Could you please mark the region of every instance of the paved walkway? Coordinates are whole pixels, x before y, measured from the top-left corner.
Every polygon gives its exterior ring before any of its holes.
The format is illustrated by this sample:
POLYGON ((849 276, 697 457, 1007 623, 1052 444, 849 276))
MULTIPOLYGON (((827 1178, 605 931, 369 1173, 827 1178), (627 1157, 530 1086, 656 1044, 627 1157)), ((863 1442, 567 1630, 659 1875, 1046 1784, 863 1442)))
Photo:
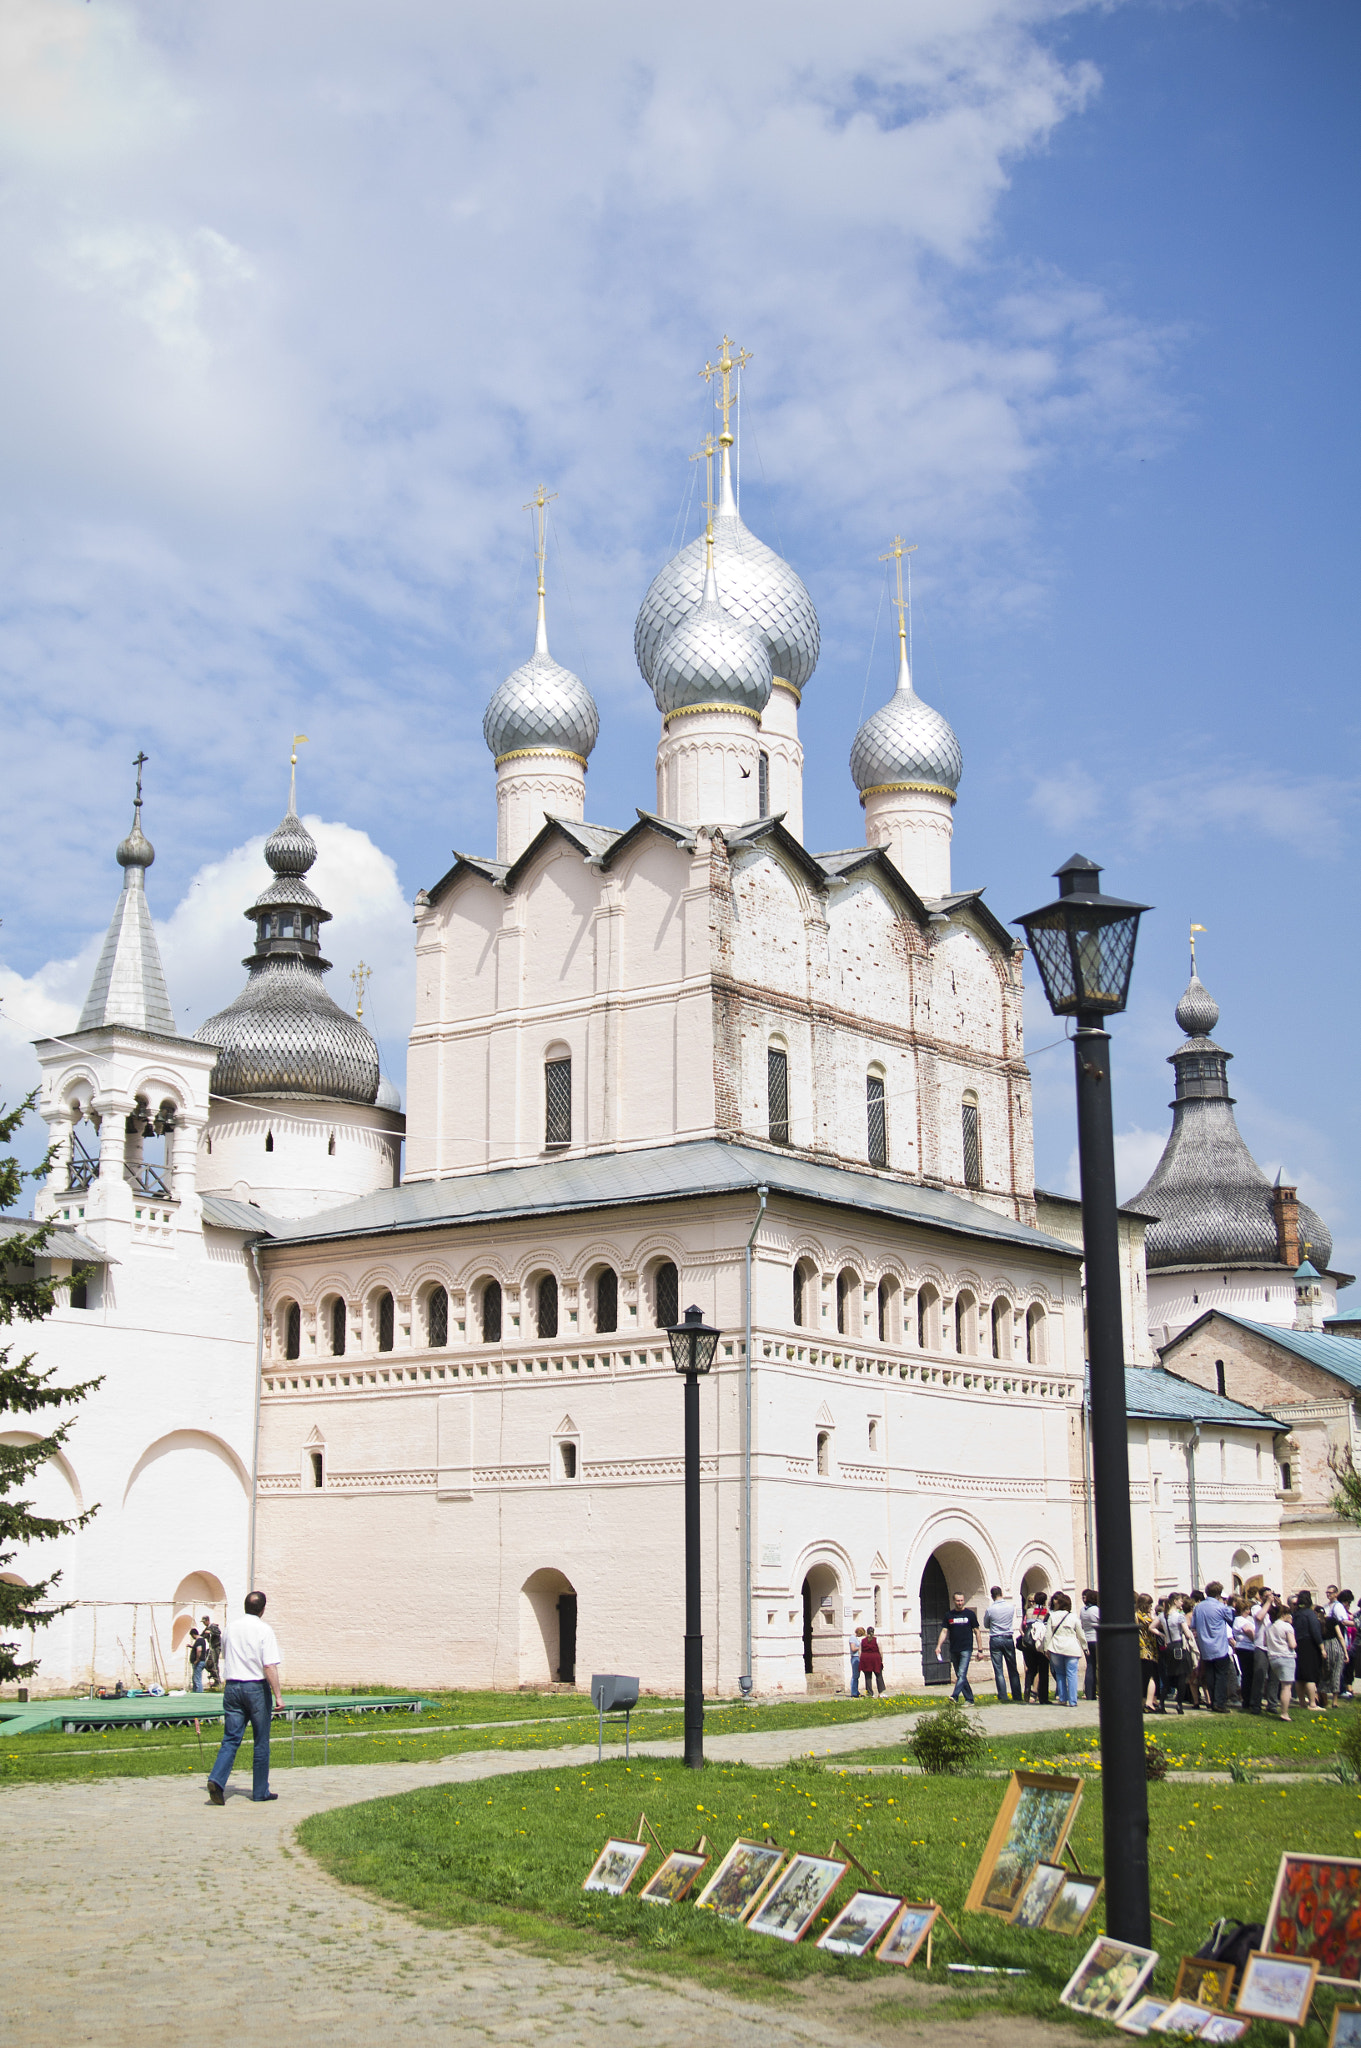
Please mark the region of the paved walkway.
MULTIPOLYGON (((571 1965, 529 1956, 491 1936, 429 1928, 326 1877, 292 1839, 298 1822, 312 1812, 444 1781, 463 1782, 528 1768, 561 1769, 594 1760, 594 1745, 552 1751, 467 1754, 424 1763, 327 1766, 277 1772, 278 1802, 256 1808, 239 1771, 224 1811, 209 1807, 201 1781, 178 1777, 14 1786, 0 1795, 6 1878, 0 1950, 0 2002, 9 2035, 33 2048, 63 2048, 85 2041, 153 2048, 236 2048, 243 2036, 268 2035, 286 2044, 322 2036, 328 2048, 369 2048, 381 2032, 400 2029, 402 2039, 520 2043, 545 2038, 606 2048, 647 2038, 649 2048, 767 2048, 772 2009, 672 1980, 648 1980, 645 1958, 571 1965)), ((783 2039, 811 2048, 890 2039, 970 2048, 1039 2048, 1054 2037, 1049 2026, 1013 2018, 944 2024, 930 2017, 942 1994, 905 1971, 873 1971, 849 1988, 814 1981, 799 1989, 774 2020, 783 2039)), ((915 1714, 868 1724, 718 1736, 707 1745, 710 1756, 766 1764, 905 1740, 915 1714)), ((1056 1710, 1014 1708, 1004 1712, 1009 1732, 1055 1727, 1056 1710)), ((680 1754, 676 1743, 643 1743, 648 1755, 680 1754)))

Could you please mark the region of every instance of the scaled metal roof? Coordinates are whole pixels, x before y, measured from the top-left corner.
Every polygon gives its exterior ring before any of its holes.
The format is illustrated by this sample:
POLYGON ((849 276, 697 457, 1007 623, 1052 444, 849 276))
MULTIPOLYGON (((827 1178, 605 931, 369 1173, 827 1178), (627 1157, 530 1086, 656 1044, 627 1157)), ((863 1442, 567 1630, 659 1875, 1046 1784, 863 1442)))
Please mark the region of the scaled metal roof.
POLYGON ((850 1209, 861 1209, 905 1223, 1077 1261, 1079 1248, 1000 1215, 957 1194, 780 1153, 706 1139, 665 1147, 548 1161, 437 1180, 413 1182, 307 1218, 269 1221, 275 1241, 303 1242, 655 1202, 705 1195, 753 1193, 764 1184, 771 1192, 850 1209))

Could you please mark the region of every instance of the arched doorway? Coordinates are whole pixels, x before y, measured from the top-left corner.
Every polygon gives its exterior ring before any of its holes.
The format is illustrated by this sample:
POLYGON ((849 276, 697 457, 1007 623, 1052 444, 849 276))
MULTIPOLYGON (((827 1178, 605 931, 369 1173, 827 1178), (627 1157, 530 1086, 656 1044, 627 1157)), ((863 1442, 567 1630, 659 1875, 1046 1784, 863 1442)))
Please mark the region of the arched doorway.
POLYGON ((520 1606, 520 1684, 525 1685, 576 1684, 577 1596, 575 1589, 563 1573, 550 1567, 533 1573, 522 1588, 520 1606))
POLYGON ((803 1642, 805 1678, 808 1691, 825 1691, 846 1683, 849 1673, 849 1657, 842 1642, 840 1581, 831 1565, 821 1564, 812 1567, 803 1581, 803 1642))
POLYGON ((1044 1566, 1037 1564, 1028 1568, 1022 1577, 1021 1592, 1023 1601, 1029 1601, 1041 1595, 1047 1597, 1051 1589, 1050 1574, 1044 1566))
POLYGON ((965 1603, 981 1616, 985 1590, 983 1573, 973 1553, 963 1544, 952 1542, 941 1545, 926 1562, 920 1583, 921 1647, 923 1678, 927 1686, 954 1682, 948 1656, 937 1655, 937 1642, 957 1591, 965 1595, 965 1603))

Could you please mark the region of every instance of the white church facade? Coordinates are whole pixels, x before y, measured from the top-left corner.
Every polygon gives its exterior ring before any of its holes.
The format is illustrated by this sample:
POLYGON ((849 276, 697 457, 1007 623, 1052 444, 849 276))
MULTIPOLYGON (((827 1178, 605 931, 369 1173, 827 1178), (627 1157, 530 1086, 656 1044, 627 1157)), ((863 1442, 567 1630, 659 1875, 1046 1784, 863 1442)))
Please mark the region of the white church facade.
MULTIPOLYGON (((732 487, 726 373, 716 517, 653 581, 638 616, 634 651, 661 715, 654 806, 619 828, 586 822, 587 766, 600 724, 590 693, 549 653, 539 495, 539 615, 533 653, 493 694, 483 725, 496 776, 496 855, 465 855, 415 900, 415 1003, 404 1122, 368 1032, 325 992, 321 906, 305 880, 316 850, 293 804, 265 848, 272 879, 248 913, 256 936, 245 990, 189 1042, 176 1036, 146 906, 142 834, 109 939, 107 988, 71 1038, 42 1043, 43 1110, 65 1151, 38 1205, 105 1280, 45 1332, 43 1359, 69 1376, 107 1375, 71 1434, 69 1489, 102 1513, 69 1547, 67 1593, 85 1603, 42 1644, 44 1687, 115 1669, 91 1643, 90 1601, 163 1599, 162 1634, 186 1630, 191 1603, 266 1585, 297 1681, 499 1686, 585 1682, 593 1668, 635 1671, 654 1690, 681 1685, 681 1392, 663 1332, 693 1302, 723 1334, 701 1397, 706 1689, 802 1692, 845 1682, 847 1631, 874 1622, 894 1686, 940 1679, 934 1644, 950 1593, 1082 1586, 1092 1575, 1080 1242, 1071 1205, 1036 1193, 1019 942, 950 870, 961 752, 949 724, 914 691, 900 604, 896 687, 850 741, 865 842, 816 854, 804 845, 798 712, 819 656, 817 615, 805 586, 742 522, 732 487)), ((1144 1250, 1151 1200, 1122 1218, 1139 1574, 1158 1592, 1189 1581, 1188 1500, 1176 1477, 1188 1416, 1149 1348, 1144 1250)), ((1268 1415, 1223 1399, 1213 1419, 1233 1449, 1206 1568, 1226 1579, 1244 1529, 1267 1556, 1279 1518, 1268 1415)))

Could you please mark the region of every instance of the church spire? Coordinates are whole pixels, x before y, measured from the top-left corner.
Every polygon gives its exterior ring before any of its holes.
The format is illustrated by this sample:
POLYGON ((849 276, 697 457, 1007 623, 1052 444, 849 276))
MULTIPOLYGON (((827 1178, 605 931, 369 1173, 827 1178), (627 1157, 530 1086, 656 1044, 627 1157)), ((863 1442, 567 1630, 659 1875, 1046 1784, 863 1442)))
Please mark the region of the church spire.
POLYGON ((124 873, 123 886, 77 1028, 81 1030, 117 1025, 159 1035, 176 1036, 176 1027, 145 891, 145 872, 155 861, 154 849, 142 830, 142 771, 149 758, 141 750, 135 759, 136 779, 133 820, 129 833, 118 845, 115 856, 124 873))
POLYGON ((896 595, 894 602, 898 615, 899 656, 896 690, 912 692, 911 667, 910 626, 911 604, 910 557, 916 550, 916 544, 906 545, 900 536, 896 535, 893 545, 880 559, 886 561, 893 559, 896 564, 896 595), (905 597, 903 564, 906 557, 908 561, 907 593, 905 597))
POLYGON ((532 500, 522 508, 533 512, 535 516, 537 579, 537 616, 535 646, 534 651, 536 655, 548 656, 546 627, 545 555, 546 505, 557 497, 557 493, 547 493, 545 487, 541 484, 532 500))

